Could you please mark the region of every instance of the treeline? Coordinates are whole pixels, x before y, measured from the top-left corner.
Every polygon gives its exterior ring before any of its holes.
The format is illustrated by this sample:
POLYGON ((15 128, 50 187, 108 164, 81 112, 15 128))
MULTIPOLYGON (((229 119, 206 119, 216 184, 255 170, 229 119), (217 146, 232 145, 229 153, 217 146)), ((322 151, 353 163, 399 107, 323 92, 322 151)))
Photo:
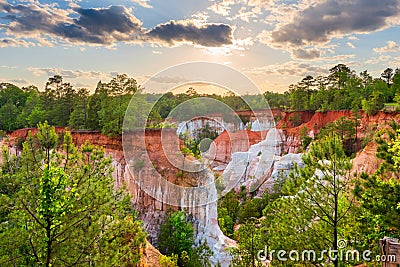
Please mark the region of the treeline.
POLYGON ((329 70, 329 75, 314 77, 308 75, 297 83, 289 86, 289 90, 283 94, 268 92, 264 94, 268 102, 271 107, 291 109, 292 110, 310 110, 317 111, 363 109, 369 114, 373 114, 384 107, 385 103, 400 102, 400 70, 388 68, 382 72, 381 76, 377 78, 373 78, 366 70, 357 75, 355 71, 343 64, 338 64, 329 70))
MULTIPOLYGON (((149 114, 140 114, 147 119, 147 127, 163 127, 162 121, 179 105, 191 99, 206 97, 221 101, 233 110, 261 109, 266 107, 265 99, 271 108, 280 108, 294 110, 316 110, 321 111, 351 109, 363 109, 369 114, 373 114, 384 107, 385 103, 400 102, 400 71, 387 68, 379 78, 373 78, 366 70, 358 75, 344 64, 339 64, 329 70, 330 75, 314 77, 307 76, 297 83, 289 86, 289 90, 283 94, 279 93, 267 92, 262 95, 250 95, 238 96, 232 93, 227 93, 221 96, 216 94, 209 95, 199 94, 192 86, 184 93, 179 94, 167 93, 162 95, 152 94, 143 94, 143 101, 138 102, 137 113, 144 112, 146 105, 155 105, 149 114)), ((19 128, 34 127, 40 122, 48 121, 50 125, 63 126, 68 126, 72 129, 87 130, 100 130, 107 134, 121 134, 124 116, 129 103, 133 95, 142 89, 135 79, 123 74, 113 78, 108 82, 99 81, 92 95, 87 88, 75 88, 58 75, 49 78, 42 92, 34 86, 20 88, 15 85, 7 83, 0 83, 0 130, 12 131, 19 128)), ((203 110, 210 112, 210 102, 205 101, 193 101, 190 109, 185 108, 181 115, 202 114, 203 110)), ((215 111, 220 112, 221 105, 216 105, 215 111)))
MULTIPOLYGON (((46 121, 51 125, 60 126, 67 126, 72 129, 87 130, 100 130, 107 134, 121 134, 124 116, 129 103, 133 95, 141 89, 134 78, 130 78, 125 74, 115 76, 107 83, 99 81, 93 95, 85 88, 74 88, 69 82, 65 82, 61 76, 57 75, 48 79, 43 92, 34 86, 20 88, 13 84, 5 83, 0 83, 0 130, 11 131, 21 128, 30 127, 35 127, 38 123, 46 121)), ((138 104, 137 113, 144 112, 144 106, 157 102, 150 113, 146 114, 148 127, 162 127, 161 123, 175 107, 187 100, 204 96, 196 92, 194 88, 189 88, 187 92, 175 95, 169 92, 163 95, 151 94, 143 94, 144 100, 138 104)), ((223 96, 214 94, 207 96, 223 102, 234 110, 245 110, 250 108, 242 98, 233 94, 227 94, 223 96)), ((193 109, 195 110, 210 108, 202 105, 200 100, 193 109)), ((251 96, 253 102, 260 101, 261 97, 251 96)))
POLYGON ((29 127, 35 127, 38 123, 46 121, 51 125, 62 126, 69 126, 74 129, 104 130, 106 133, 110 128, 120 129, 122 124, 124 112, 131 97, 138 89, 136 80, 125 75, 119 75, 107 83, 99 82, 94 94, 89 95, 89 90, 84 88, 75 89, 70 83, 63 81, 62 76, 56 76, 49 78, 45 86, 44 91, 39 91, 37 87, 31 86, 24 88, 20 88, 12 84, 0 84, 0 129, 10 131, 20 128, 29 127))

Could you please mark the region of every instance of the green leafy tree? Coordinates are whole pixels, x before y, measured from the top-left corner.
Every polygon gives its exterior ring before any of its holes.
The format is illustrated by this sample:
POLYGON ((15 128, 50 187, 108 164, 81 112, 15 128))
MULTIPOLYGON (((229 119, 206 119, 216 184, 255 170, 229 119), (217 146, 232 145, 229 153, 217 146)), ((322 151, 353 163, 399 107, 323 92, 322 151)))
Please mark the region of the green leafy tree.
POLYGON ((192 248, 189 252, 185 262, 183 266, 198 267, 210 267, 212 266, 209 260, 210 257, 213 256, 213 253, 208 245, 206 241, 205 242, 200 245, 200 246, 192 248))
POLYGON ((127 108, 130 101, 133 95, 138 89, 136 80, 132 78, 129 78, 126 74, 122 74, 112 78, 110 82, 106 84, 103 84, 107 93, 108 97, 104 99, 101 104, 101 109, 98 111, 101 123, 103 132, 107 133, 116 134, 122 134, 122 129, 123 119, 127 108))
POLYGON ((16 129, 16 123, 19 112, 18 108, 9 100, 4 105, 0 107, 0 128, 6 130, 11 131, 16 129))
POLYGON ((1 194, 1 217, 0 236, 0 265, 15 266, 85 266, 89 265, 102 266, 133 266, 139 262, 146 235, 142 228, 142 223, 135 219, 135 214, 131 208, 129 197, 121 190, 114 191, 111 164, 111 159, 104 156, 104 151, 87 143, 78 150, 74 145, 69 132, 65 133, 63 145, 58 147, 58 136, 53 128, 46 123, 38 125, 38 134, 33 138, 30 134, 23 146, 23 150, 19 158, 11 157, 5 149, 3 155, 4 159, 0 174, 1 194))
POLYGON ((88 127, 88 104, 89 92, 86 88, 82 88, 78 90, 78 91, 74 101, 74 108, 69 120, 69 126, 76 129, 87 129, 88 127))
POLYGON ((234 239, 234 232, 233 228, 238 219, 240 208, 240 202, 237 196, 233 190, 229 192, 219 200, 218 207, 218 222, 220 227, 224 234, 234 239))
POLYGON ((212 255, 212 253, 206 242, 197 247, 194 247, 194 230, 192 225, 183 211, 179 211, 173 212, 168 209, 164 222, 160 227, 160 231, 158 244, 160 251, 168 256, 175 257, 176 254, 178 266, 191 266, 196 267, 207 266, 211 266, 209 259, 212 255))
POLYGON ((356 121, 350 118, 347 118, 343 116, 337 120, 328 124, 322 129, 321 130, 318 136, 318 138, 323 138, 330 135, 330 134, 334 133, 339 136, 340 140, 342 140, 342 143, 344 148, 347 155, 351 155, 353 151, 353 145, 355 137, 356 129, 356 121))
POLYGON ((382 72, 381 77, 386 83, 389 88, 391 85, 391 84, 393 77, 394 73, 392 68, 387 68, 382 72))
POLYGON ((397 68, 397 70, 393 78, 393 83, 391 87, 391 89, 394 95, 394 101, 396 101, 400 106, 400 70, 399 72, 397 68))
POLYGON ((338 86, 337 87, 339 90, 344 88, 349 78, 352 74, 352 73, 351 69, 344 64, 338 64, 330 69, 329 71, 330 73, 329 77, 334 86, 338 86))
POLYGON ((185 213, 181 211, 173 212, 169 210, 166 215, 165 221, 160 227, 159 241, 158 243, 160 252, 169 256, 173 254, 178 255, 178 265, 182 267, 185 260, 184 257, 185 253, 187 255, 191 251, 194 241, 194 230, 190 222, 187 222, 185 213))
POLYGON ((377 150, 377 155, 376 153, 377 158, 382 159, 383 161, 374 175, 377 175, 379 179, 385 180, 388 178, 392 178, 400 179, 400 172, 399 172, 395 162, 396 156, 393 146, 397 141, 398 143, 397 133, 400 129, 400 125, 393 120, 393 121, 389 123, 389 128, 378 131, 377 136, 375 141, 376 141, 378 145, 377 150))
POLYGON ((28 96, 25 103, 20 112, 17 119, 18 125, 20 127, 34 127, 40 122, 44 122, 45 118, 45 112, 42 107, 40 101, 40 94, 37 88, 35 87, 31 87, 28 89, 26 89, 28 96))
MULTIPOLYGON (((121 134, 125 114, 129 103, 138 89, 136 79, 130 78, 125 74, 115 76, 109 83, 99 83, 98 87, 101 100, 100 108, 97 112, 100 126, 103 132, 110 135, 121 134), (107 97, 101 97, 102 95, 107 97)), ((147 102, 144 96, 140 97, 138 94, 134 99, 136 102, 130 105, 130 111, 128 115, 140 117, 140 120, 143 120, 143 114, 146 120, 149 114, 145 114, 147 102), (134 109, 138 110, 136 113, 134 109)), ((138 121, 131 118, 131 122, 138 121)), ((145 123, 141 124, 145 126, 145 123)))
POLYGON ((235 234, 238 241, 238 248, 231 251, 233 257, 232 261, 231 266, 241 266, 245 267, 249 266, 254 267, 258 266, 262 266, 257 257, 258 251, 264 250, 265 245, 263 235, 263 230, 259 221, 255 218, 250 218, 244 224, 240 225, 239 230, 235 234))
POLYGON ((69 118, 73 110, 73 103, 76 93, 74 89, 70 83, 64 82, 62 76, 58 75, 53 75, 55 76, 49 78, 47 83, 46 83, 44 96, 42 106, 46 107, 47 115, 47 119, 50 124, 64 126, 68 125, 69 118))
POLYGON ((174 254, 173 254, 170 256, 160 255, 160 263, 161 267, 178 267, 178 256, 174 254))
MULTIPOLYGON (((262 222, 267 230, 267 243, 271 249, 284 249, 288 251, 294 249, 298 251, 307 250, 313 250, 317 252, 331 248, 334 252, 332 256, 338 256, 338 239, 345 236, 345 232, 351 219, 352 204, 353 200, 348 198, 351 164, 344 152, 340 138, 336 135, 329 135, 317 142, 311 144, 309 152, 303 158, 304 168, 296 167, 284 184, 282 191, 284 196, 275 201, 265 209, 264 213, 267 218, 262 222)), ((340 265, 337 257, 332 260, 334 266, 340 265)), ((316 257, 310 263, 317 263, 316 257)))
POLYGON ((19 123, 18 117, 26 102, 27 96, 28 98, 28 93, 24 91, 18 87, 12 84, 4 83, 0 83, 0 129, 11 131, 16 129, 20 126, 19 123))
MULTIPOLYGON (((396 238, 400 238, 400 224, 398 219, 400 215, 400 184, 399 180, 400 166, 399 161, 400 157, 400 136, 394 131, 388 131, 386 134, 380 133, 381 135, 378 139, 378 148, 377 157, 384 160, 379 168, 373 175, 361 174, 360 178, 354 188, 353 192, 358 202, 357 208, 358 213, 357 220, 359 224, 359 245, 361 249, 369 249, 377 254, 380 253, 379 246, 379 240, 387 236, 396 238)), ((392 123, 393 129, 399 128, 398 124, 392 123)))

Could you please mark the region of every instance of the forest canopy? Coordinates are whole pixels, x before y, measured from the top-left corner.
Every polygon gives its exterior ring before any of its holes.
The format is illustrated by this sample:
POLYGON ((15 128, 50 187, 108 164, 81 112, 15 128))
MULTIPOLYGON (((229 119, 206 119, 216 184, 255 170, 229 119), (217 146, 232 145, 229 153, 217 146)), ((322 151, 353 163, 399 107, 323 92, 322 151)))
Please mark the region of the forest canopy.
POLYGON ((249 95, 239 96, 232 93, 206 95, 198 93, 195 88, 189 87, 186 93, 175 94, 169 93, 162 95, 145 93, 135 79, 125 74, 118 75, 107 82, 99 81, 94 92, 90 93, 87 88, 75 88, 58 75, 50 77, 42 90, 34 86, 20 88, 14 84, 0 83, 0 130, 11 131, 21 128, 34 127, 40 122, 48 121, 49 125, 62 126, 67 126, 72 129, 85 130, 100 130, 104 133, 112 135, 121 134, 124 115, 132 96, 136 93, 143 93, 143 105, 152 105, 154 109, 148 114, 143 114, 147 119, 147 127, 163 127, 161 122, 180 104, 188 100, 205 96, 221 101, 234 110, 248 110, 250 105, 253 109, 264 108, 264 98, 268 103, 270 108, 277 108, 289 110, 305 110, 320 111, 354 109, 364 110, 369 116, 384 108, 385 104, 393 109, 399 108, 400 102, 400 70, 388 68, 382 72, 380 77, 372 77, 366 70, 358 74, 347 66, 343 64, 339 64, 328 70, 330 75, 313 77, 308 75, 295 84, 290 85, 287 91, 283 93, 279 93, 267 91, 262 95, 249 95))

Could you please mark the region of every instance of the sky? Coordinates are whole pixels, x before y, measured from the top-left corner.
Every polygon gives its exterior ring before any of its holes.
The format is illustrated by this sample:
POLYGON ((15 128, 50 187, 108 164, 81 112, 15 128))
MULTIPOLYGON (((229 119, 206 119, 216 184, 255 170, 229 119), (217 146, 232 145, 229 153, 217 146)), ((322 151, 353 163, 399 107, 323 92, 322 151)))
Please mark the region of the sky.
MULTIPOLYGON (((34 0, 0 0, 0 82, 8 82, 21 86, 34 85, 42 90, 48 78, 59 74, 76 88, 85 87, 93 91, 99 80, 106 82, 118 74, 125 73, 137 80, 139 84, 166 68, 187 62, 202 61, 224 64, 246 75, 263 91, 283 92, 292 84, 309 75, 327 75, 330 68, 340 63, 345 64, 358 73, 366 69, 376 78, 388 67, 400 69, 400 1, 396 0, 224 0, 213 1, 207 0, 67 0, 60 1, 34 0)), ((172 82, 165 78, 164 86, 172 82)))

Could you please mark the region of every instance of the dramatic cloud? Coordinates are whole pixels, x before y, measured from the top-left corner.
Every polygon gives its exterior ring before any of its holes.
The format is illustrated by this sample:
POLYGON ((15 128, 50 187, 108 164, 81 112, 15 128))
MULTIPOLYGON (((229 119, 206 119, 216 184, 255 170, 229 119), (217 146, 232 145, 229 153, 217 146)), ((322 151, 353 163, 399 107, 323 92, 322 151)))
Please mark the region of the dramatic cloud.
POLYGON ((345 1, 327 0, 308 8, 297 14, 294 21, 275 29, 271 34, 273 41, 278 44, 305 45, 319 43, 324 43, 328 41, 336 35, 348 34, 356 32, 363 33, 379 30, 388 26, 387 19, 395 16, 399 14, 399 4, 397 0, 367 1, 363 0, 345 1))
POLYGON ((9 35, 19 37, 34 37, 40 33, 47 34, 54 34, 54 28, 57 24, 70 21, 68 14, 65 10, 55 8, 48 5, 42 5, 35 2, 24 4, 12 5, 5 1, 0 1, 0 11, 6 14, 0 19, 3 21, 8 22, 8 24, 2 24, 2 28, 6 29, 6 33, 9 35))
POLYGON ((141 24, 139 20, 130 13, 132 11, 122 6, 112 6, 105 8, 92 8, 88 9, 78 8, 71 10, 58 9, 50 5, 42 5, 35 2, 27 4, 12 5, 2 1, 0 4, 0 10, 8 14, 1 19, 10 22, 3 26, 6 30, 6 34, 19 38, 23 38, 27 37, 39 39, 49 35, 53 39, 57 38, 70 43, 86 43, 93 44, 110 45, 117 41, 131 40, 141 32, 141 24), (77 17, 72 20, 71 16, 77 17))
POLYGON ((394 41, 388 41, 387 45, 382 47, 372 49, 375 51, 373 52, 379 53, 396 52, 400 52, 400 45, 398 44, 394 41))
POLYGON ((170 46, 176 45, 178 43, 191 43, 208 47, 216 47, 224 45, 232 44, 232 33, 233 29, 228 25, 224 24, 209 24, 197 25, 189 21, 171 21, 165 24, 161 24, 152 29, 147 33, 147 37, 151 40, 164 42, 170 46))
POLYGON ((105 44, 111 44, 114 40, 121 41, 133 39, 135 35, 140 34, 141 30, 141 22, 133 15, 132 15, 130 10, 122 6, 111 6, 104 9, 74 9, 80 15, 78 19, 74 19, 74 24, 71 25, 67 24, 58 25, 56 28, 57 31, 67 38, 81 40, 85 42, 89 42, 105 44))
MULTIPOLYGON (((33 1, 26 3, 13 5, 3 0, 0 0, 0 11, 5 14, 0 20, 5 22, 0 27, 5 29, 5 33, 11 38, 0 40, 0 47, 7 46, 27 46, 35 44, 27 40, 34 40, 38 46, 51 46, 62 43, 67 44, 99 45, 112 46, 117 42, 134 43, 142 43, 148 41, 168 46, 183 42, 209 47, 218 46, 232 43, 232 28, 225 24, 208 24, 194 19, 178 21, 172 21, 158 25, 149 30, 142 28, 142 22, 135 17, 132 9, 117 5, 101 8, 81 8, 76 5, 68 9, 61 9, 53 5, 48 5, 33 1)), ((134 1, 146 7, 148 1, 140 0, 134 1)))
POLYGON ((284 49, 291 51, 294 49, 303 48, 309 46, 320 46, 329 43, 333 38, 355 33, 357 34, 368 33, 389 27, 392 20, 400 14, 400 5, 398 0, 367 1, 363 0, 355 0, 351 1, 345 0, 322 0, 313 3, 301 8, 295 6, 287 10, 287 16, 275 17, 280 20, 275 23, 275 28, 269 32, 263 32, 260 36, 260 41, 268 44, 273 47, 284 49))

